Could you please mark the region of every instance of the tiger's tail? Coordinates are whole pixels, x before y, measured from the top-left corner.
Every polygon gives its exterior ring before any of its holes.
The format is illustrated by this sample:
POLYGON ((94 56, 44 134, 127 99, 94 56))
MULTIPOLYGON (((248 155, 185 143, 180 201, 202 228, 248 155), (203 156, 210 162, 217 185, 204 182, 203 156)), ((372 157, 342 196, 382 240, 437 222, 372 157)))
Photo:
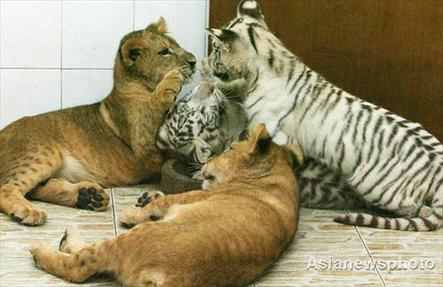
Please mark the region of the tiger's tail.
POLYGON ((443 224, 443 187, 441 187, 434 196, 432 204, 432 208, 427 206, 427 212, 420 211, 417 217, 407 218, 399 218, 387 217, 365 213, 353 212, 335 217, 334 221, 338 223, 353 225, 375 227, 375 228, 408 231, 431 231, 438 230, 443 224))

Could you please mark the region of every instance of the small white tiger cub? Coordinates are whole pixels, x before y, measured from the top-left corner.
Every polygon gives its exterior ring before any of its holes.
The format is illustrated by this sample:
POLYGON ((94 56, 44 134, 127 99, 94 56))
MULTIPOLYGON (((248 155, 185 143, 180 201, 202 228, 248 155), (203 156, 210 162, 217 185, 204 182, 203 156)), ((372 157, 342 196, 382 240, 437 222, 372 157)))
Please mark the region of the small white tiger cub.
POLYGON ((220 154, 230 142, 238 139, 240 135, 246 127, 246 115, 240 103, 231 95, 226 94, 206 80, 194 88, 192 92, 186 95, 177 102, 174 107, 167 115, 165 122, 161 127, 157 136, 157 145, 161 151, 165 151, 178 158, 183 162, 189 165, 194 178, 201 178, 200 171, 201 166, 212 156, 220 154))
MULTIPOLYGON (((258 4, 253 0, 242 0, 238 6, 237 17, 225 29, 209 29, 213 42, 212 53, 207 60, 213 75, 219 78, 220 85, 228 86, 232 83, 244 83, 247 91, 244 102, 250 126, 263 122, 277 143, 295 143, 301 146, 306 156, 326 165, 324 177, 330 170, 345 180, 344 184, 360 198, 365 205, 394 213, 399 218, 377 216, 364 213, 352 213, 334 218, 336 222, 390 229, 420 231, 437 230, 443 223, 443 145, 420 125, 409 121, 384 109, 357 98, 330 83, 304 64, 279 41, 268 28, 258 4)), ((319 165, 313 165, 317 170, 319 165)))

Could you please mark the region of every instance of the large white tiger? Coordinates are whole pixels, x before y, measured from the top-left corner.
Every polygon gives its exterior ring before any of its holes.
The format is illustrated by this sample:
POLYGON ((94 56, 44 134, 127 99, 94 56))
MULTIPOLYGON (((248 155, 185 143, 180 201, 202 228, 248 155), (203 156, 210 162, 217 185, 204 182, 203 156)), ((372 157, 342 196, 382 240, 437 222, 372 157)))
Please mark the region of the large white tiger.
MULTIPOLYGON (((304 64, 295 56, 269 31, 258 4, 252 0, 244 0, 239 3, 237 17, 224 29, 208 29, 213 39, 212 52, 208 59, 208 64, 213 75, 219 79, 222 86, 245 85, 247 90, 244 101, 250 127, 263 121, 277 143, 298 143, 308 157, 317 162, 311 178, 315 178, 319 164, 325 165, 325 172, 318 181, 332 173, 339 174, 338 182, 352 190, 366 205, 392 212, 402 218, 384 217, 361 213, 351 213, 335 218, 337 222, 390 229, 423 231, 439 229, 443 221, 443 145, 418 124, 409 121, 384 109, 352 96, 329 82, 304 64)), ((322 188, 314 191, 322 192, 322 188)))

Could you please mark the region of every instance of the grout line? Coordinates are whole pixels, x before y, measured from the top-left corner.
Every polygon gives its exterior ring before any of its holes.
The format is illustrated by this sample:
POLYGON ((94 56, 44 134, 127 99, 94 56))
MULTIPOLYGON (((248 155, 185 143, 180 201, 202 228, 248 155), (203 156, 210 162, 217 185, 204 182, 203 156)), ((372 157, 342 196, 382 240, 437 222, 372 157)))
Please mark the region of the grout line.
MULTIPOLYGON (((56 67, 53 68, 49 67, 0 67, 0 70, 60 70, 60 68, 56 67)), ((113 68, 101 68, 87 67, 83 68, 79 67, 71 68, 67 67, 65 68, 61 68, 61 70, 113 70, 113 68)))
MULTIPOLYGON (((206 0, 205 15, 205 25, 204 29, 209 28, 210 16, 210 1, 212 0, 206 0)), ((204 53, 205 53, 204 57, 208 57, 209 47, 209 37, 208 32, 207 34, 205 30, 204 35, 204 53)))
POLYGON ((132 19, 132 27, 134 32, 135 30, 135 12, 136 8, 135 10, 136 5, 136 1, 134 0, 133 0, 133 4, 132 19))
POLYGON ((117 231, 116 218, 116 213, 115 208, 116 210, 115 202, 114 191, 112 187, 110 190, 111 203, 112 215, 114 231, 114 236, 116 236, 118 235, 117 231))
POLYGON ((60 35, 60 79, 60 107, 62 110, 63 106, 63 21, 63 15, 64 17, 63 11, 64 5, 63 7, 64 0, 60 0, 61 2, 61 16, 60 35))
MULTIPOLYGON (((1 89, 2 85, 1 76, 1 69, 0 71, 0 129, 2 129, 2 119, 1 112, 2 104, 1 89)), ((0 68, 1 66, 1 58, 2 54, 1 45, 0 46, 0 68)), ((0 1, 0 17, 1 17, 1 13, 2 9, 1 0, 0 1)), ((2 38, 1 30, 0 28, 0 42, 2 38)), ((1 24, 1 19, 0 20, 0 26, 1 24)))
POLYGON ((359 230, 357 226, 353 225, 353 227, 357 234, 361 242, 365 249, 373 264, 374 264, 375 270, 384 287, 387 287, 386 283, 380 271, 377 266, 375 261, 369 249, 364 240, 362 235, 359 230))

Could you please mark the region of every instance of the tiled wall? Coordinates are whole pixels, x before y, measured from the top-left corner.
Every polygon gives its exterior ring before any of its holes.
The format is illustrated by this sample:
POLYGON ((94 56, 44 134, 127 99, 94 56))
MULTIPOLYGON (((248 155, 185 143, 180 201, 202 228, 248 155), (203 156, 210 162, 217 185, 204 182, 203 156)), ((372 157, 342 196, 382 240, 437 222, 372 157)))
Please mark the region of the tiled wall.
POLYGON ((204 29, 207 25, 209 0, 92 0, 0 0, 0 128, 21 117, 72 106, 97 102, 106 96, 112 88, 112 66, 120 38, 129 31, 140 29, 157 20, 162 15, 168 21, 171 33, 183 47, 192 52, 200 59, 204 56, 206 49, 206 39, 204 29))

